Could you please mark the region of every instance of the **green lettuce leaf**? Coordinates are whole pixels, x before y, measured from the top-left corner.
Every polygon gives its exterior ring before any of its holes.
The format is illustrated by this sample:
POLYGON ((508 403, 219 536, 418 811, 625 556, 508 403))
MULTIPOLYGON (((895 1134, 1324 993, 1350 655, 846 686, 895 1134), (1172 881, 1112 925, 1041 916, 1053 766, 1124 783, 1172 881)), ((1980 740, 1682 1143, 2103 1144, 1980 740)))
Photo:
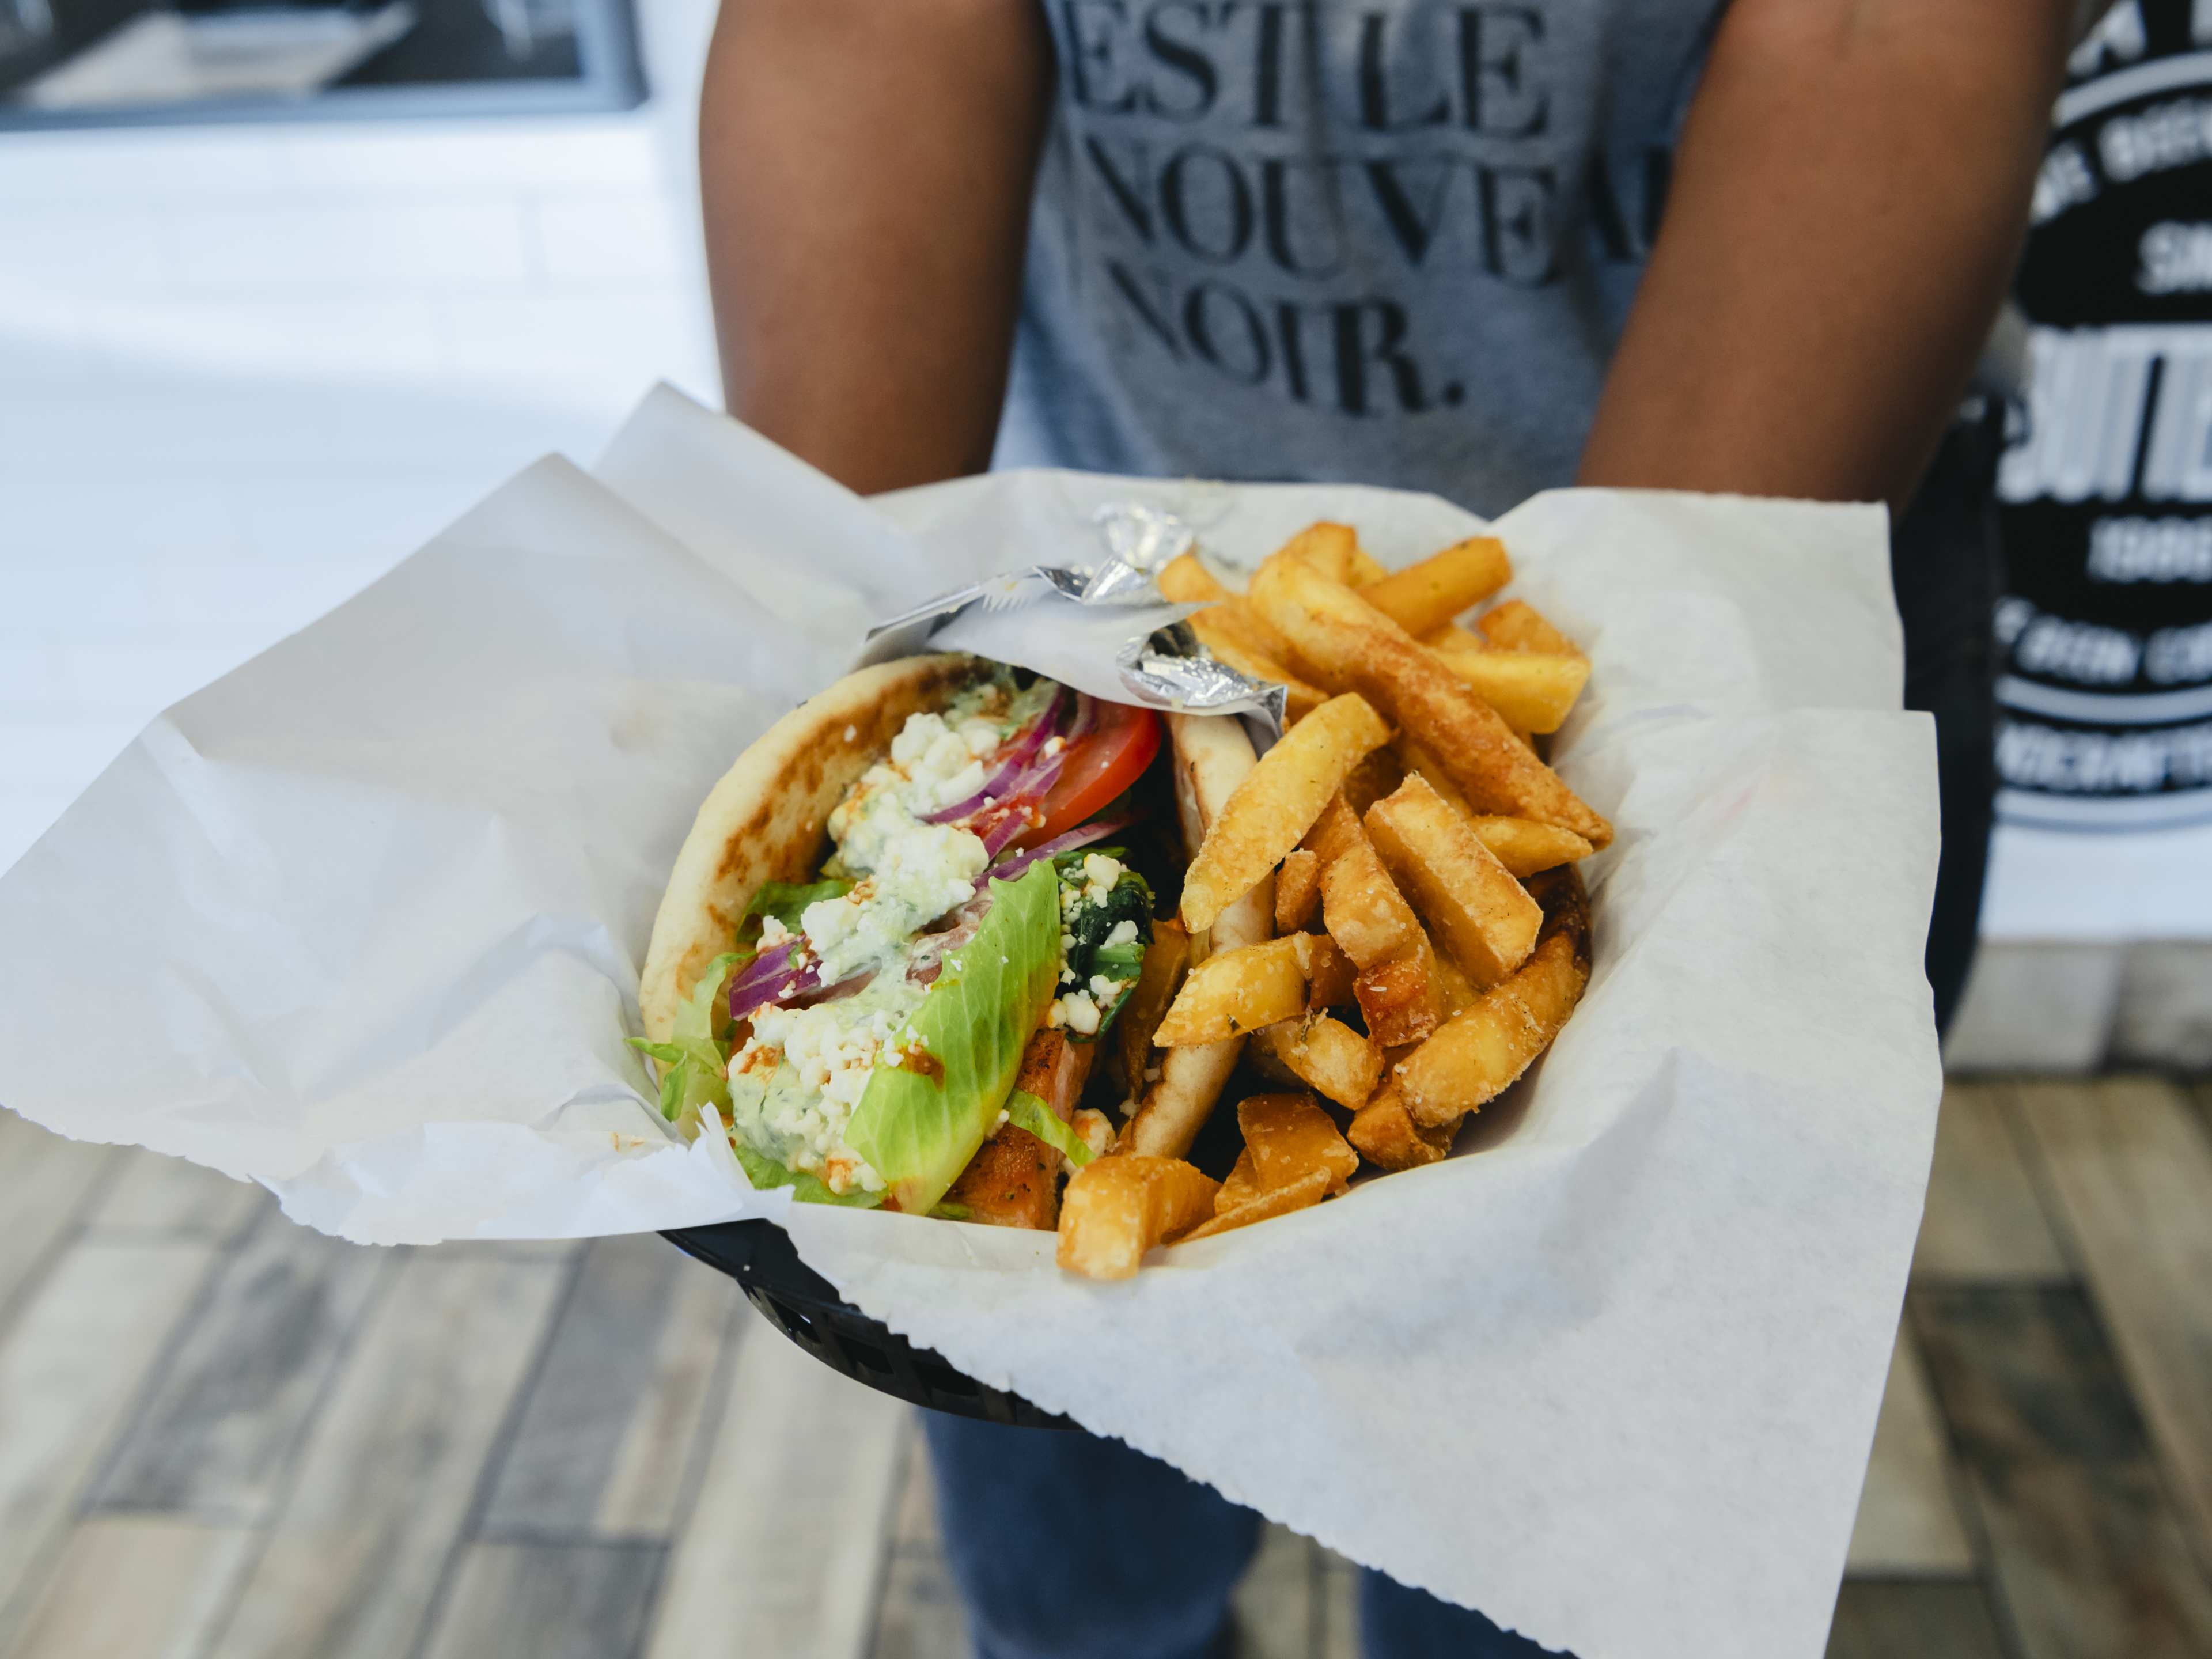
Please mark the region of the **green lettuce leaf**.
POLYGON ((731 970, 744 957, 733 951, 716 957, 701 975, 690 999, 678 1008, 670 1042, 654 1042, 641 1038, 628 1038, 629 1043, 658 1061, 661 1068, 659 1105, 665 1120, 681 1124, 694 1122, 700 1104, 713 1103, 726 1119, 730 1105, 726 1072, 728 1055, 720 1039, 728 1024, 721 997, 731 970))
POLYGON ((804 910, 813 902, 844 896, 855 884, 850 880, 831 878, 808 884, 769 881, 756 892, 739 921, 736 934, 738 958, 742 961, 757 955, 763 918, 773 917, 790 932, 800 932, 804 910))
POLYGON ((799 932, 804 911, 814 902, 842 896, 855 884, 848 880, 830 878, 807 884, 768 882, 756 893, 747 908, 745 920, 751 922, 765 917, 774 917, 789 931, 799 932))
POLYGON ((993 904, 972 941, 946 958, 943 971, 898 1040, 903 1047, 920 1048, 936 1062, 929 1073, 888 1063, 878 1065, 844 1133, 847 1143, 885 1177, 902 1212, 925 1214, 937 1204, 989 1133, 1018 1072, 1021 1055, 1051 1000, 1060 969, 1059 879, 1049 864, 1040 861, 1012 883, 992 882, 993 904))
POLYGON ((829 1204, 853 1207, 875 1207, 882 1202, 883 1194, 855 1189, 842 1195, 836 1193, 817 1176, 808 1172, 795 1172, 755 1151, 741 1139, 732 1138, 732 1149, 750 1183, 757 1192, 790 1186, 796 1201, 829 1204))
POLYGON ((1011 1123, 1033 1135, 1079 1168, 1097 1156, 1068 1123, 1060 1119, 1042 1099, 1018 1088, 1010 1094, 1005 1105, 1011 1123))

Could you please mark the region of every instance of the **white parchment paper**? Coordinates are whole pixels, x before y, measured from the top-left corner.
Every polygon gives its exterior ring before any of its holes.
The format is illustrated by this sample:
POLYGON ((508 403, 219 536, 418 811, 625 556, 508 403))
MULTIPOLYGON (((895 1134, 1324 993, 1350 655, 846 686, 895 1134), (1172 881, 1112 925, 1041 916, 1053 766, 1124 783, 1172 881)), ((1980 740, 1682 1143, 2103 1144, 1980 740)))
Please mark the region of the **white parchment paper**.
POLYGON ((1006 474, 863 502, 752 434, 663 389, 646 402, 593 475, 541 462, 347 605, 159 718, 0 883, 0 1102, 68 1135, 149 1146, 269 1184, 296 1220, 362 1242, 595 1235, 775 1214, 844 1295, 975 1375, 1168 1460, 1300 1532, 1584 1659, 1818 1656, 1839 1577, 1919 1212, 1941 1077, 1921 955, 1937 842, 1931 729, 1898 708, 1902 658, 1879 510, 1650 494, 1555 492, 1499 520, 1525 596, 1587 646, 1591 688, 1558 744, 1559 769, 1619 829, 1593 862, 1595 971, 1583 1006, 1533 1078, 1473 1122, 1457 1157, 1285 1219, 1170 1252, 1129 1284, 1092 1285, 1051 1267, 1051 1238, 751 1195, 724 1146, 669 1139, 632 1053, 637 973, 665 873, 700 799, 748 740, 851 660, 859 624, 995 568, 1096 555, 1095 509, 1135 497, 1177 512, 1224 562, 1248 567, 1314 517, 1347 520, 1385 563, 1406 563, 1481 526, 1441 500, 1368 489, 1147 482, 1059 473, 1006 474))

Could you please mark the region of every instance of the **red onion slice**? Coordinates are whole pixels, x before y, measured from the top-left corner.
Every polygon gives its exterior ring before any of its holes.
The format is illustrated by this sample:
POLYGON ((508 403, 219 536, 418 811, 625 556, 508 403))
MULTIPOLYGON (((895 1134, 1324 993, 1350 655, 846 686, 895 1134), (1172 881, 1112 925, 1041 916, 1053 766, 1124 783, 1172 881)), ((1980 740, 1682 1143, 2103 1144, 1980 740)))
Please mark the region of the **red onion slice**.
POLYGON ((1009 786, 1020 776, 1024 769, 1024 763, 1010 757, 994 769, 980 789, 963 799, 947 807, 924 816, 922 821, 934 824, 950 823, 968 817, 994 801, 1006 799, 1013 793, 1009 786))
POLYGON ((1097 700, 1078 690, 1074 695, 1076 702, 1075 717, 1064 736, 1069 747, 1088 734, 1096 720, 1097 700))
POLYGON ((1127 828, 1133 819, 1125 817, 1095 820, 1032 848, 1020 852, 988 868, 978 878, 979 890, 990 880, 1013 880, 1037 861, 1101 841, 1127 828))
POLYGON ((808 990, 784 998, 781 1006, 796 1008, 805 1008, 846 999, 865 988, 876 975, 874 969, 869 969, 826 988, 808 990))
POLYGON ((1020 732, 981 787, 963 800, 925 816, 923 821, 933 823, 951 823, 969 817, 992 801, 1018 800, 1032 791, 1024 786, 1024 776, 1054 733, 1066 688, 1059 688, 1041 714, 1020 732))
POLYGON ((982 836, 988 856, 995 860, 1012 842, 1041 825, 1045 821, 1040 804, 1025 802, 1018 809, 1011 811, 994 823, 982 836))
POLYGON ((1068 751, 1066 748, 1038 763, 1010 787, 1005 805, 1009 809, 983 833, 987 853, 994 858, 1012 841, 1042 822, 1042 813, 1031 811, 1054 787, 1064 767, 1068 751))
POLYGON ((757 1010, 818 983, 816 968, 811 963, 793 967, 790 958, 803 939, 797 936, 759 954, 732 979, 728 994, 731 1018, 743 1019, 757 1010))

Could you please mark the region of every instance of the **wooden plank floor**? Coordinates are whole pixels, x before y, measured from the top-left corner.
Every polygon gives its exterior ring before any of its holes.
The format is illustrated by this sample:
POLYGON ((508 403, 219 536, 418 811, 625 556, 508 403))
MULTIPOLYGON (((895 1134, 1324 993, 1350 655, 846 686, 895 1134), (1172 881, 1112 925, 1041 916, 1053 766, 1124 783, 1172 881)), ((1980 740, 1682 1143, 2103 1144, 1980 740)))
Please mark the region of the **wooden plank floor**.
MULTIPOLYGON (((79 1146, 0 1116, 0 1659, 966 1659, 965 1622, 947 1576, 921 1438, 908 1411, 825 1371, 757 1318, 729 1283, 654 1238, 374 1252, 293 1229, 258 1192, 149 1153, 79 1146)), ((1832 1659, 2212 1659, 2212 1085, 2136 1078, 1954 1084, 1947 1095, 1923 1227, 1828 1651, 1832 1659)), ((1312 1542, 1271 1528, 1235 1601, 1245 1659, 1356 1659, 1357 1573, 1312 1542)))

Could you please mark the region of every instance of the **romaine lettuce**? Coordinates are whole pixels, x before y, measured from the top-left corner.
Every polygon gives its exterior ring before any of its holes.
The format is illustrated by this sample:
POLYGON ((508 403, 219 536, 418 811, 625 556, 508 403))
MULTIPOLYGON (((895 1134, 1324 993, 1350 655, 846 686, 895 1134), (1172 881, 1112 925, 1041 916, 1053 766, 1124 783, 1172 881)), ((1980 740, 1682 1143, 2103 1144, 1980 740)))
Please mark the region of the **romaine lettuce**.
POLYGON ((874 1207, 882 1202, 883 1194, 858 1189, 839 1195, 817 1176, 809 1172, 795 1172, 757 1152, 740 1139, 732 1137, 732 1147, 750 1185, 757 1192, 789 1186, 798 1201, 837 1205, 853 1207, 874 1207))
POLYGON ((662 1069, 659 1104, 665 1120, 684 1124, 695 1120, 699 1105, 712 1102, 726 1119, 730 1105, 726 1077, 727 1056, 717 1038, 726 1021, 721 1011, 721 994, 732 968, 743 959, 741 952, 716 957, 697 981, 690 997, 678 1010, 670 1042, 656 1042, 633 1037, 627 1042, 659 1062, 662 1069))
POLYGON ((992 882, 993 903, 972 941, 946 957, 942 973, 897 1041, 899 1047, 927 1055, 924 1067, 897 1064, 890 1054, 878 1065, 845 1130, 845 1141, 884 1177, 902 1212, 921 1215, 935 1206, 988 1136, 1018 1074, 1023 1052, 1051 1000, 1060 967, 1059 883, 1051 866, 1040 862, 1012 883, 992 882))
POLYGON ((1040 1098, 1018 1088, 1010 1094, 1005 1108, 1012 1124, 1030 1133, 1079 1168, 1097 1156, 1085 1142, 1040 1098))
POLYGON ((736 939, 741 957, 756 955, 763 918, 775 917, 788 932, 801 932, 801 918, 805 908, 815 902, 842 896, 855 884, 848 879, 829 878, 808 884, 768 881, 754 894, 739 921, 736 939))

